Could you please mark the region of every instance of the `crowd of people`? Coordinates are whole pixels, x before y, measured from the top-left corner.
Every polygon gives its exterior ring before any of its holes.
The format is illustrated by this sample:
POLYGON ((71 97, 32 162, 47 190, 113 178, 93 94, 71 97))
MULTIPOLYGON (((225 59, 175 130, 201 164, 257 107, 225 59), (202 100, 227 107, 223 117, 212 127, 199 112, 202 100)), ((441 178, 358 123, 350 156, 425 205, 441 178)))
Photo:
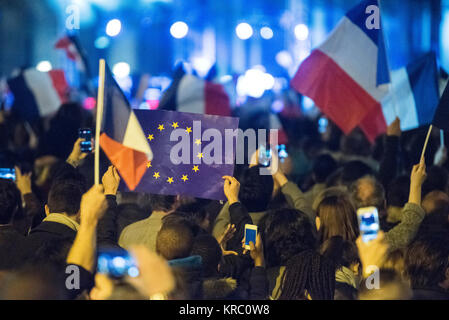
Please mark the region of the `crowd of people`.
POLYGON ((325 133, 319 134, 315 120, 300 118, 289 128, 295 128, 295 133, 289 132, 288 157, 281 162, 274 153, 271 162, 279 162, 279 168, 270 175, 260 175, 258 161, 235 167, 234 176, 225 176, 221 182, 227 202, 191 198, 182 195, 168 196, 118 191, 121 176, 102 153, 101 158, 102 184, 94 185, 93 154, 81 152, 78 127, 94 127, 92 115, 75 103, 64 104, 52 118, 27 123, 6 110, 0 111, 0 167, 15 167, 16 180, 0 179, 0 299, 91 299, 95 300, 136 299, 161 299, 324 300, 449 299, 449 217, 448 174, 445 147, 435 150, 435 139, 431 139, 425 158, 420 158, 422 132, 401 132, 398 119, 389 126, 386 134, 370 145, 358 129, 345 137, 331 122, 325 133), (138 274, 115 277, 97 270, 98 252, 108 249, 112 252, 128 252, 137 264, 138 274), (372 241, 362 239, 356 210, 366 207, 378 208, 380 230, 372 241), (258 225, 256 241, 245 247, 245 224, 258 225))

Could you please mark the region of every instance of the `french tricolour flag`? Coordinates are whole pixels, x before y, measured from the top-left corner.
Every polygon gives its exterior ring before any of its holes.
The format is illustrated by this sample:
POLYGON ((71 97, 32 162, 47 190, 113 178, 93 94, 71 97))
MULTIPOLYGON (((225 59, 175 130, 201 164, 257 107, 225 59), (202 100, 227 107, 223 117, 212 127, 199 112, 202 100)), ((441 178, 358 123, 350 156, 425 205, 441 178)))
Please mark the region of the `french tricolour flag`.
POLYGON ((436 58, 434 53, 428 53, 409 64, 405 67, 391 72, 391 88, 389 93, 384 99, 382 104, 383 112, 387 124, 390 124, 398 116, 401 121, 401 127, 402 131, 414 129, 431 123, 437 107, 439 99, 438 71, 437 68, 436 58))
POLYGON ((381 29, 380 14, 377 0, 366 0, 357 5, 346 14, 323 44, 317 48, 303 61, 291 82, 292 87, 301 93, 313 99, 318 107, 347 134, 360 124, 370 140, 386 130, 386 124, 382 114, 381 102, 389 87, 382 84, 388 84, 390 80, 383 37, 381 29))
POLYGON ((194 75, 185 73, 180 66, 175 72, 172 84, 164 93, 159 104, 159 109, 170 110, 174 110, 182 112, 186 112, 212 115, 231 116, 231 111, 229 97, 224 88, 221 84, 214 83, 200 78, 194 75))
POLYGON ((66 102, 66 98, 68 86, 63 70, 52 70, 48 72, 41 72, 33 68, 24 70, 16 76, 8 79, 8 86, 14 96, 13 110, 21 117, 29 121, 32 121, 40 117, 44 117, 53 114, 58 110, 62 103, 66 102))
POLYGON ((57 49, 61 49, 65 50, 67 56, 70 60, 74 60, 79 70, 83 72, 89 73, 89 69, 86 56, 79 42, 78 38, 74 35, 66 35, 57 40, 55 47, 57 49))
POLYGON ((102 127, 100 138, 100 144, 103 150, 111 162, 118 170, 121 176, 130 190, 134 190, 147 170, 147 163, 152 160, 153 156, 150 146, 138 120, 126 98, 114 79, 112 74, 107 65, 105 69, 104 100, 104 105, 102 127))

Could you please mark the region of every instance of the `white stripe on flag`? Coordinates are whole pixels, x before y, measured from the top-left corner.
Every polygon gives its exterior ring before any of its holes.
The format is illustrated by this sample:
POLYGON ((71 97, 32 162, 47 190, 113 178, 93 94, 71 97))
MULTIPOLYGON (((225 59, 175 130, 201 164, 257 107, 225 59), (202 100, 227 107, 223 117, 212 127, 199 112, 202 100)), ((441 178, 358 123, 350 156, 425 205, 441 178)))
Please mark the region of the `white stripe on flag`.
POLYGON ((419 122, 413 93, 408 76, 406 68, 401 68, 390 73, 391 77, 391 88, 389 94, 384 99, 382 103, 382 108, 387 124, 391 123, 397 115, 401 122, 401 130, 405 131, 419 127, 419 122))
POLYGON ((149 145, 146 137, 144 133, 138 120, 133 111, 131 111, 128 121, 125 133, 122 144, 127 147, 144 153, 145 153, 150 161, 153 157, 152 151, 149 145))
POLYGON ((382 88, 376 86, 377 72, 378 50, 377 45, 356 25, 346 17, 344 17, 328 38, 318 49, 327 55, 332 59, 356 82, 372 96, 376 100, 380 102, 387 92, 382 88))
POLYGON ((177 92, 177 111, 204 114, 205 112, 205 81, 196 77, 192 75, 186 74, 181 80, 178 87, 177 92))
POLYGON ((23 72, 24 79, 28 87, 31 91, 36 101, 39 111, 40 116, 46 116, 52 113, 57 111, 61 104, 60 98, 55 88, 54 88, 52 80, 50 76, 47 72, 41 72, 35 69, 28 69, 23 72))

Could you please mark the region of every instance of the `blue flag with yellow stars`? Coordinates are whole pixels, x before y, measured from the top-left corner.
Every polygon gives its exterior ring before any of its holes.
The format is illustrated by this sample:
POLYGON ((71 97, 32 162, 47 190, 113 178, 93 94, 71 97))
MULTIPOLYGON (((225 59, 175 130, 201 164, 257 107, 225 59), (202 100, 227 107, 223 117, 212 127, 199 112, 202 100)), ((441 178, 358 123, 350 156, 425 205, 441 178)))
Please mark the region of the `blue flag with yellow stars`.
MULTIPOLYGON (((226 200, 223 190, 223 175, 233 175, 236 144, 236 140, 232 134, 237 132, 239 118, 159 110, 133 110, 147 138, 153 153, 153 159, 147 163, 147 171, 134 191, 147 193, 169 195, 184 195, 207 199, 220 200, 226 200)), ((120 189, 124 191, 129 191, 125 184, 121 184, 120 189)))

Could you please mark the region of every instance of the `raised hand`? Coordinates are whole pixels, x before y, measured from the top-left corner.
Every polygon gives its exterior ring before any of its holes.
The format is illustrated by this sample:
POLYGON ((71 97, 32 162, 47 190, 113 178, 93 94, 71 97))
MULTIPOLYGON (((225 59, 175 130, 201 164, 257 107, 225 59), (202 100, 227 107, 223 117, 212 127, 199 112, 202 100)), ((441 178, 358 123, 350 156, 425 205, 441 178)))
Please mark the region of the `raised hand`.
POLYGON ((120 177, 115 167, 111 165, 105 173, 102 178, 102 182, 104 190, 104 194, 107 195, 116 195, 119 185, 120 181, 120 177))
POLYGON ((224 192, 227 199, 228 199, 229 205, 231 205, 234 203, 239 201, 238 198, 240 188, 240 184, 238 180, 233 177, 229 176, 223 176, 224 181, 225 179, 224 186, 224 192))

